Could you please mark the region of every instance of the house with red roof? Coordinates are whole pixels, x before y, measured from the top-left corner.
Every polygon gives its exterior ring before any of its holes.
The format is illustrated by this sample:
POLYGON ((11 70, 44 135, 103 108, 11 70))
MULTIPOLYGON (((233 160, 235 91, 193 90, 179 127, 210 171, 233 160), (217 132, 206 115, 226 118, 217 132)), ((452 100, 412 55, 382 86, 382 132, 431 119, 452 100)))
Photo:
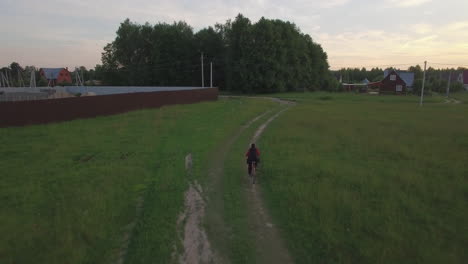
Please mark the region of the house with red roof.
POLYGON ((42 77, 43 77, 48 81, 48 85, 50 86, 54 86, 58 84, 65 83, 72 83, 72 80, 71 75, 67 68, 41 68, 39 72, 41 76, 42 77))
POLYGON ((468 70, 463 70, 459 75, 457 79, 458 82, 462 83, 464 88, 466 89, 464 90, 468 90, 468 70))
POLYGON ((414 80, 414 73, 410 72, 391 70, 384 70, 384 79, 380 82, 379 87, 379 93, 384 94, 384 93, 393 94, 404 94, 412 88, 414 80))
POLYGON ((361 83, 357 84, 353 84, 343 83, 342 85, 345 91, 368 92, 376 92, 377 89, 380 94, 395 94, 399 95, 406 94, 409 92, 411 92, 414 84, 414 73, 412 72, 396 70, 390 69, 384 70, 384 78, 380 81, 374 82, 370 82, 366 79, 361 83))

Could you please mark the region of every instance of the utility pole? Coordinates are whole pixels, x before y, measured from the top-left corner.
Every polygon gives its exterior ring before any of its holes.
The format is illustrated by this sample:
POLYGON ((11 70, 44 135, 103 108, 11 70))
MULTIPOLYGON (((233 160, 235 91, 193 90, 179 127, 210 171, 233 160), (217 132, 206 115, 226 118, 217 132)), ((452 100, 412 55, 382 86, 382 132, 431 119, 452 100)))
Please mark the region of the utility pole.
POLYGON ((35 74, 35 70, 31 70, 30 81, 30 88, 36 88, 36 81, 35 74))
POLYGON ((11 74, 11 70, 10 70, 6 72, 7 74, 7 79, 10 85, 14 87, 13 79, 11 74))
POLYGON ((426 68, 427 61, 424 61, 424 71, 423 75, 422 88, 421 92, 420 105, 421 107, 423 104, 424 88, 425 84, 426 68))
POLYGON ((80 67, 81 78, 82 86, 84 85, 85 81, 83 71, 80 67))
POLYGON ((449 97, 449 93, 450 89, 451 79, 452 71, 449 72, 449 77, 448 82, 446 95, 447 99, 449 97))
POLYGON ((201 70, 202 84, 202 88, 204 88, 204 74, 203 59, 203 51, 201 54, 201 70))
POLYGON ((8 78, 7 72, 5 70, 5 73, 1 72, 0 71, 0 76, 2 80, 4 85, 2 86, 6 87, 10 87, 10 84, 8 78))
POLYGON ((24 82, 22 74, 20 70, 18 68, 17 70, 17 75, 18 83, 19 87, 26 87, 25 82, 24 82))
POLYGON ((84 86, 82 74, 81 70, 77 67, 75 67, 75 72, 76 86, 84 86), (80 74, 81 71, 81 76, 80 74))
POLYGON ((212 62, 210 62, 210 88, 214 87, 213 86, 213 82, 212 67, 212 62))

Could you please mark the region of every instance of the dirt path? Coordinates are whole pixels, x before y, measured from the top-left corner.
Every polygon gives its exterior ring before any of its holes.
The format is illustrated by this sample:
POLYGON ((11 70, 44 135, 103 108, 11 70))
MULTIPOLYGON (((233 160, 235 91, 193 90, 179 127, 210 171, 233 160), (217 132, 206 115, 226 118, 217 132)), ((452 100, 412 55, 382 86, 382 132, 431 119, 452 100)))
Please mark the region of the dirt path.
POLYGON ((445 99, 444 103, 451 104, 460 104, 461 102, 461 101, 454 98, 452 98, 448 97, 450 98, 445 98, 445 99))
MULTIPOLYGON (((232 145, 245 130, 258 120, 269 113, 271 111, 266 111, 238 129, 226 142, 216 156, 212 157, 211 162, 212 166, 209 170, 209 183, 204 192, 197 182, 191 184, 185 195, 185 210, 179 218, 178 225, 184 225, 183 244, 184 248, 183 253, 178 259, 178 263, 188 263, 192 264, 205 263, 228 263, 227 259, 223 258, 222 254, 213 250, 203 225, 204 222, 209 223, 211 233, 215 233, 219 237, 227 237, 225 225, 222 219, 223 206, 222 191, 220 187, 222 174, 226 157, 232 145), (211 200, 205 201, 203 197, 212 197, 211 200), (212 213, 205 215, 207 210, 212 213)), ((191 163, 186 160, 186 164, 191 163)))
POLYGON ((178 224, 180 227, 184 222, 184 237, 183 242, 184 252, 179 258, 179 263, 186 263, 190 264, 201 263, 218 263, 217 258, 213 251, 205 231, 202 227, 202 221, 205 214, 205 203, 202 197, 203 192, 201 187, 196 181, 190 185, 188 190, 185 194, 185 212, 179 217, 178 224))
MULTIPOLYGON (((183 238, 183 253, 178 258, 178 263, 226 263, 230 262, 220 253, 213 250, 212 244, 216 244, 218 248, 227 248, 224 244, 228 235, 222 214, 224 209, 223 199, 222 176, 227 155, 241 134, 254 123, 272 111, 266 111, 239 128, 223 145, 216 155, 211 158, 210 162, 212 166, 209 170, 208 183, 204 190, 195 182, 191 184, 185 195, 185 210, 180 217, 178 223, 184 231, 183 238), (216 234, 216 241, 209 241, 203 223, 209 228, 209 233, 216 234), (210 213, 205 214, 206 210, 210 213)), ((255 234, 257 259, 259 263, 293 263, 282 241, 276 228, 272 223, 271 219, 264 207, 256 186, 245 192, 250 202, 249 211, 249 218, 253 220, 249 225, 255 234)), ((290 107, 286 107, 280 110, 259 127, 251 140, 256 142, 268 124, 290 107)), ((267 98, 282 104, 291 104, 293 103, 273 98, 267 98)))
MULTIPOLYGON (((293 261, 281 238, 278 230, 274 224, 263 202, 258 184, 251 185, 251 188, 245 191, 245 193, 249 202, 249 218, 251 221, 250 225, 256 236, 256 242, 255 240, 256 247, 257 263, 293 263, 293 261)), ((258 128, 251 140, 252 143, 257 142, 261 135, 269 124, 290 107, 287 107, 274 115, 258 128)))

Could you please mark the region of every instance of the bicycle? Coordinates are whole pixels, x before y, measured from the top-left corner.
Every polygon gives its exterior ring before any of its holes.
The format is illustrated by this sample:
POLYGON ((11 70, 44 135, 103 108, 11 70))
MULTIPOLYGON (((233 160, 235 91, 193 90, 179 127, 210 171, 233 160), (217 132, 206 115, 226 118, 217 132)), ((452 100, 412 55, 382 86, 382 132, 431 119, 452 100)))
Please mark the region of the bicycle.
POLYGON ((252 180, 252 184, 255 184, 256 182, 256 172, 257 162, 255 161, 251 161, 253 162, 250 162, 249 166, 251 166, 251 173, 248 175, 250 176, 252 180))

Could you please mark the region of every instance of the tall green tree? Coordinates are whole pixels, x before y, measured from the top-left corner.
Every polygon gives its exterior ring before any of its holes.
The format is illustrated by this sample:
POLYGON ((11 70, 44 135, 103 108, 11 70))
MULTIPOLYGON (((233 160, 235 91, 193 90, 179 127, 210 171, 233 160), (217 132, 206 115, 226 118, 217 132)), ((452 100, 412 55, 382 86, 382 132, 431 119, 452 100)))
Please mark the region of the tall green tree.
POLYGON ((254 93, 276 92, 300 90, 318 90, 322 89, 333 90, 337 87, 336 81, 330 73, 326 54, 319 44, 315 43, 310 36, 304 34, 291 22, 261 18, 257 23, 253 23, 240 13, 234 20, 203 29, 194 34, 192 28, 184 22, 177 22, 172 24, 160 23, 153 26, 147 23, 143 25, 136 24, 127 19, 121 23, 114 41, 105 46, 102 56, 102 66, 100 70, 103 80, 109 84, 131 85, 196 86, 201 85, 201 76, 200 54, 205 60, 205 85, 209 85, 209 63, 214 62, 215 84, 226 90, 235 92, 254 93))

